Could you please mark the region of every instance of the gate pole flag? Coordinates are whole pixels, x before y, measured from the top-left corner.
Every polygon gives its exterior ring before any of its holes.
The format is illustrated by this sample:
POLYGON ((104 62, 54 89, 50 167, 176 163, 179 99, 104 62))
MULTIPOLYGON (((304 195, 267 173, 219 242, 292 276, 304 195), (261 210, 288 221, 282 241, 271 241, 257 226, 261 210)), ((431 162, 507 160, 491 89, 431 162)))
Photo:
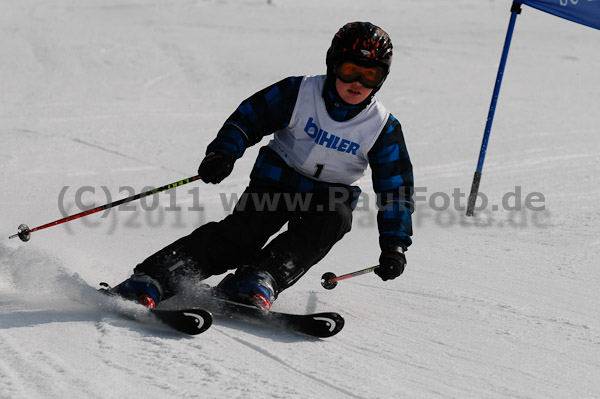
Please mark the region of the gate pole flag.
POLYGON ((521 13, 521 5, 524 4, 534 8, 568 20, 594 28, 600 29, 600 0, 520 0, 512 3, 510 20, 493 94, 485 129, 481 147, 476 171, 474 176, 466 212, 467 216, 473 216, 475 205, 477 199, 484 161, 499 93, 503 75, 513 33, 517 15, 521 13))
POLYGON ((600 0, 521 0, 520 3, 525 4, 531 7, 574 22, 594 28, 600 29, 600 0))

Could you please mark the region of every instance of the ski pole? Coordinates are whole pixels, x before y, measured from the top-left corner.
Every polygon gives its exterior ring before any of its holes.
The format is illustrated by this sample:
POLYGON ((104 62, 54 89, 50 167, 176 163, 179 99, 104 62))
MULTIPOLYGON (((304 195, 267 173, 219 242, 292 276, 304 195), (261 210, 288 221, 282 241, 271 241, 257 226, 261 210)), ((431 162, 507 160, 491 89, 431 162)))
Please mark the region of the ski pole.
POLYGON ((479 187, 482 175, 482 171, 484 163, 490 135, 503 77, 509 52, 510 47, 517 16, 521 13, 521 3, 517 1, 513 1, 511 8, 511 15, 502 53, 500 63, 489 109, 476 170, 474 175, 470 193, 468 198, 466 216, 473 216, 478 195, 479 187))
POLYGON ((104 210, 118 206, 125 203, 129 202, 174 188, 200 179, 199 175, 198 175, 172 183, 144 192, 110 203, 88 210, 51 222, 31 229, 25 224, 21 224, 18 228, 18 233, 11 236, 8 238, 10 239, 18 237, 24 242, 29 241, 31 233, 50 227, 71 221, 104 210))
POLYGON ((338 282, 339 281, 351 278, 369 273, 375 271, 380 265, 376 265, 365 269, 350 273, 339 276, 336 276, 333 272, 328 272, 323 275, 321 279, 321 283, 324 288, 330 290, 336 287, 338 282))

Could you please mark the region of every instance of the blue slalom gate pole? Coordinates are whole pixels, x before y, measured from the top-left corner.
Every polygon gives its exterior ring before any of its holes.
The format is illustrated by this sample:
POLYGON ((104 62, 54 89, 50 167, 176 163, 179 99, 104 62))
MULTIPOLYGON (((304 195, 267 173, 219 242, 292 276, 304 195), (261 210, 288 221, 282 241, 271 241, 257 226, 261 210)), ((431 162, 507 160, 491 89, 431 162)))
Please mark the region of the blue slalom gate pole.
POLYGON ((466 216, 473 216, 475 205, 477 199, 482 172, 490 134, 503 76, 509 51, 517 16, 521 13, 521 3, 513 2, 511 8, 511 15, 500 63, 488 115, 481 147, 476 171, 474 176, 468 201, 466 216))

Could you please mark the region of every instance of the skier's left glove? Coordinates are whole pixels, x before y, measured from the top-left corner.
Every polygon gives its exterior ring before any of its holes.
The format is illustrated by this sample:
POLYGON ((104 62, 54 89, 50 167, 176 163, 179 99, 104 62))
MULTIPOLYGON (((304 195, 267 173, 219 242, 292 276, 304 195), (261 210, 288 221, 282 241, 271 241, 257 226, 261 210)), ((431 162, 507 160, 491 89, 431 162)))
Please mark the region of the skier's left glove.
POLYGON ((198 170, 198 174, 205 183, 209 183, 218 184, 228 176, 231 174, 235 160, 234 157, 223 152, 210 152, 205 157, 201 163, 198 170))
POLYGON ((383 281, 391 280, 394 279, 402 274, 406 265, 406 259, 402 248, 397 246, 390 246, 383 249, 379 259, 379 267, 375 269, 374 273, 378 275, 383 281))

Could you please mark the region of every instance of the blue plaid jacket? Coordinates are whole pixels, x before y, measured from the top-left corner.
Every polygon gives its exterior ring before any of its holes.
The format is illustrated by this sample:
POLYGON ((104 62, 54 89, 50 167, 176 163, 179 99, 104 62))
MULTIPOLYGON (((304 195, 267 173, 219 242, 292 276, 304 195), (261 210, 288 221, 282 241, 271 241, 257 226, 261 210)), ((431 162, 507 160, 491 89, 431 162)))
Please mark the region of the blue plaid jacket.
MULTIPOLYGON (((414 185, 412 167, 399 121, 391 115, 368 154, 374 190, 378 197, 378 224, 380 246, 397 245, 405 250, 411 245, 412 227, 411 216, 414 206, 412 195, 414 185)), ((215 140, 208 145, 207 152, 218 151, 230 154, 236 159, 240 158, 247 148, 261 141, 263 137, 283 128, 289 124, 296 102, 302 77, 288 77, 258 92, 242 102, 220 129, 215 140)), ((262 147, 251 174, 252 183, 267 186, 274 186, 286 192, 313 192, 337 185, 316 181, 293 170, 273 151, 267 147, 262 147), (268 173, 274 168, 281 169, 282 173, 268 173)), ((329 115, 336 121, 349 120, 361 111, 363 107, 348 105, 342 102, 330 85, 326 83, 323 95, 329 115)), ((358 198, 361 190, 357 187, 350 187, 358 198)))

